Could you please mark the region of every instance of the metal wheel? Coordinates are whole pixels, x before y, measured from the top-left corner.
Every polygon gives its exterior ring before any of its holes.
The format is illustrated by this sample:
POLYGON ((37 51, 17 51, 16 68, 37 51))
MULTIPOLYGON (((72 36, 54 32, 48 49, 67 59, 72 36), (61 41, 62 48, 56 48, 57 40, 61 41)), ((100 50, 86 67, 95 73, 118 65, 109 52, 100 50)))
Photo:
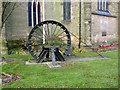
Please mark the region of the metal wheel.
MULTIPOLYGON (((49 20, 48 21, 44 21, 38 24, 33 28, 29 34, 28 39, 28 48, 30 53, 38 63, 39 58, 40 60, 40 55, 43 49, 43 48, 48 47, 55 47, 59 48, 59 52, 63 55, 68 48, 69 47, 71 46, 71 40, 70 35, 68 31, 65 26, 64 26, 60 23, 55 21, 49 20)), ((49 58, 50 58, 50 56, 46 57, 49 58)), ((48 54, 49 56, 49 53, 48 54)))

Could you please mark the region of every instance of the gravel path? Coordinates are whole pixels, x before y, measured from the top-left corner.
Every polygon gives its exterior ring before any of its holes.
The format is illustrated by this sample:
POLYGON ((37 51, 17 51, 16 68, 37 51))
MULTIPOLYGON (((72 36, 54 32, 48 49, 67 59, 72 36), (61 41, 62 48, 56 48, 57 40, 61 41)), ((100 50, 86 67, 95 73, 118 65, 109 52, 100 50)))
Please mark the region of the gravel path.
POLYGON ((99 57, 91 57, 83 58, 79 57, 75 57, 73 58, 68 58, 67 57, 66 62, 79 61, 84 61, 95 60, 108 59, 110 58, 104 57, 105 58, 99 57))

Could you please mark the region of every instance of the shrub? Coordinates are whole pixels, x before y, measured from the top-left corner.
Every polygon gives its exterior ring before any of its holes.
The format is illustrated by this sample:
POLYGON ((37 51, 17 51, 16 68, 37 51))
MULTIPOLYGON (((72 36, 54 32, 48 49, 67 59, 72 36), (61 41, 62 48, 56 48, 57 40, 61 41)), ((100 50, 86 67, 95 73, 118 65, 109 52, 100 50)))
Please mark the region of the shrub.
POLYGON ((9 54, 25 54, 26 52, 27 50, 28 52, 27 43, 28 43, 27 40, 19 39, 21 40, 13 40, 7 41, 8 53, 9 54))

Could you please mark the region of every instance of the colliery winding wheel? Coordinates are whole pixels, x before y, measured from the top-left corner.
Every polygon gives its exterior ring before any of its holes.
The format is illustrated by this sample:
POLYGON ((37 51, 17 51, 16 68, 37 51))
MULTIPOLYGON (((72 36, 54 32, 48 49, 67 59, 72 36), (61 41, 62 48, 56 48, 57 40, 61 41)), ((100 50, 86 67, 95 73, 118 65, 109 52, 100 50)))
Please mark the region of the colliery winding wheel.
POLYGON ((28 48, 31 55, 33 56, 37 63, 47 61, 52 61, 53 65, 56 65, 55 61, 65 61, 65 57, 70 55, 72 54, 71 45, 71 40, 70 35, 66 27, 60 23, 52 20, 46 20, 48 21, 44 21, 36 25, 30 32, 28 38, 28 48))

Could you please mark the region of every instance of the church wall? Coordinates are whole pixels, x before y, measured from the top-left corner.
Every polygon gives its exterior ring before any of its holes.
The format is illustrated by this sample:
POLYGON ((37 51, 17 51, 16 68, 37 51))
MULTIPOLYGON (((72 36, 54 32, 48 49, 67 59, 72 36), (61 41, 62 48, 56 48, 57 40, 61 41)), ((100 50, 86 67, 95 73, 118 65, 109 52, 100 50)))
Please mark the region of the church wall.
POLYGON ((85 38, 84 36, 84 42, 90 45, 91 43, 91 3, 89 2, 84 2, 84 23, 83 21, 84 25, 84 29, 85 27, 84 32, 85 32, 84 34, 85 38))
POLYGON ((113 17, 109 17, 97 15, 92 15, 92 41, 95 42, 101 42, 113 40, 117 40, 117 31, 118 33, 117 19, 113 17), (106 32, 106 36, 102 36, 102 32, 106 32))
MULTIPOLYGON (((111 28, 109 32, 108 32, 106 37, 108 37, 107 39, 111 38, 107 36, 110 35, 114 35, 114 33, 116 38, 117 36, 117 18, 111 17, 102 16, 93 14, 93 13, 97 13, 97 4, 96 2, 88 3, 86 4, 82 2, 81 10, 81 37, 82 41, 86 42, 91 43, 91 39, 93 43, 95 41, 94 37, 97 37, 94 35, 99 35, 98 40, 100 36, 101 38, 101 31, 99 31, 100 29, 100 25, 102 25, 101 27, 104 27, 104 25, 100 24, 100 19, 105 20, 107 19, 110 22, 115 22, 113 23, 115 24, 114 26, 116 27, 112 27, 110 23, 109 22, 108 28, 108 29, 111 28), (97 22, 99 23, 96 23, 97 22)), ((6 28, 7 40, 14 40, 22 38, 27 38, 27 36, 29 33, 29 31, 34 27, 28 26, 28 7, 27 2, 25 3, 22 2, 21 6, 15 9, 12 14, 8 19, 7 23, 6 24, 6 28)), ((71 2, 71 22, 67 22, 63 21, 63 3, 61 2, 45 2, 45 20, 55 20, 63 24, 67 29, 73 33, 78 37, 79 37, 79 3, 77 2, 71 2)), ((113 16, 117 15, 117 3, 112 4, 111 2, 110 7, 110 11, 112 15, 113 16), (111 10, 113 6, 113 8, 115 9, 111 10)), ((78 45, 79 40, 75 38, 75 37, 71 35, 72 44, 78 45)), ((41 10, 41 12, 41 20, 43 15, 42 12, 41 10)), ((107 38, 103 37, 105 38, 104 40, 107 38)), ((17 4, 19 4, 18 2, 17 4)), ((42 19, 41 21, 43 21, 42 19)), ((8 10, 9 12, 9 9, 8 10)))
MULTIPOLYGON (((59 22, 63 24, 68 30, 69 31, 76 35, 78 38, 79 36, 79 3, 75 2, 71 2, 71 21, 70 22, 64 21, 63 20, 63 3, 61 2, 45 2, 45 20, 54 20, 59 22)), ((71 38, 72 44, 74 44, 78 45, 78 39, 77 39, 73 36, 71 34, 71 38)))
POLYGON ((98 12, 97 2, 93 2, 92 5, 92 13, 91 11, 92 15, 92 22, 91 20, 92 24, 92 30, 91 35, 92 43, 98 42, 102 42, 106 41, 109 42, 112 41, 110 42, 114 41, 112 40, 117 41, 118 35, 118 16, 117 18, 118 14, 118 3, 116 2, 109 2, 109 11, 111 15, 112 16, 107 16, 99 15, 98 12), (106 32, 106 36, 102 36, 102 32, 106 32))
MULTIPOLYGON (((23 39, 27 37, 28 29, 28 12, 27 8, 28 10, 27 3, 25 3, 21 2, 23 3, 17 2, 16 8, 14 10, 11 15, 8 19, 6 23, 6 33, 7 37, 6 35, 7 40, 14 40, 23 39)), ((11 9, 10 5, 9 7, 8 7, 6 12, 9 12, 11 9)))

